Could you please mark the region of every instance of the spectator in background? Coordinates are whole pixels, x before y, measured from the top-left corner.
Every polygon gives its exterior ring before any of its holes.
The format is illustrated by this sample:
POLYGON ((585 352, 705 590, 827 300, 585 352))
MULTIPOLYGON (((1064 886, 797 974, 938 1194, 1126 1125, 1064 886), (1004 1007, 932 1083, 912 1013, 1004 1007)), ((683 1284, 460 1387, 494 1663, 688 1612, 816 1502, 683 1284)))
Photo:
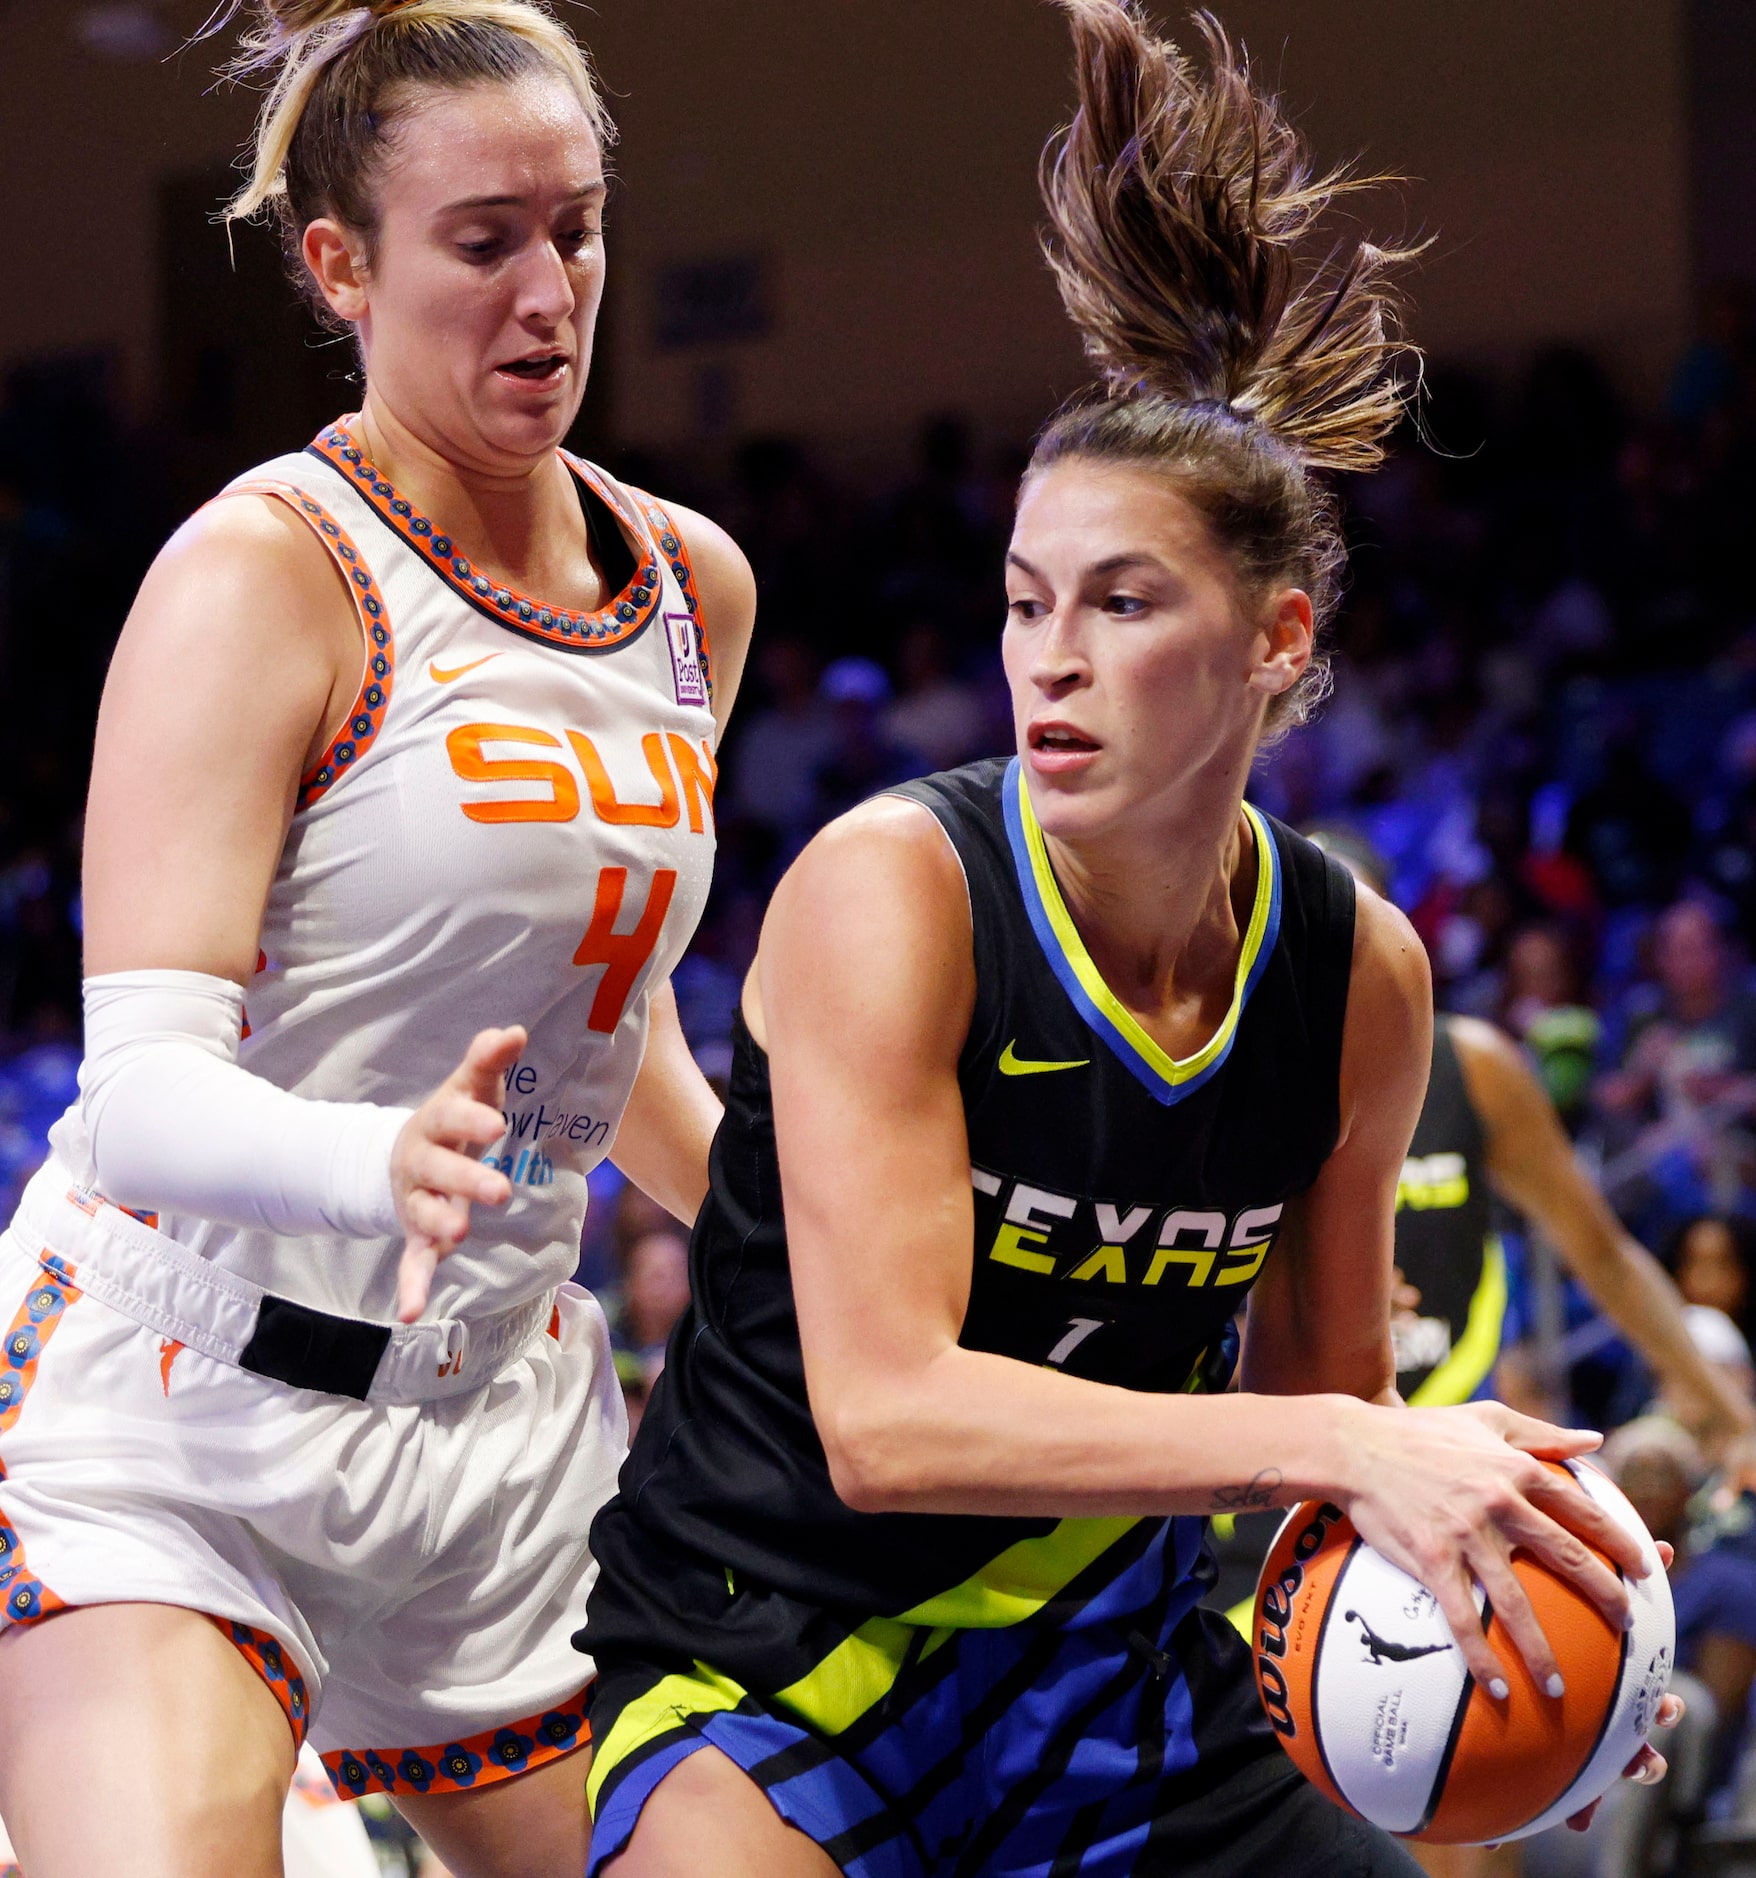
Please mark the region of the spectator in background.
POLYGON ((688 1234, 669 1213, 629 1182, 616 1197, 613 1240, 616 1274, 613 1286, 599 1295, 608 1319, 615 1362, 629 1416, 631 1436, 663 1367, 668 1336, 689 1303, 688 1234))
MULTIPOLYGON (((1756 1369, 1752 1363, 1751 1347, 1734 1321, 1720 1308, 1699 1304, 1687 1304, 1682 1311, 1689 1337, 1699 1355, 1745 1404, 1756 1404, 1756 1369)), ((1668 1388, 1655 1397, 1651 1412, 1662 1414, 1688 1428, 1692 1434, 1706 1438, 1697 1413, 1677 1401, 1668 1388)))
POLYGON ((1571 1131, 1586 1107, 1602 1032, 1601 1022, 1585 998, 1577 954, 1566 930, 1551 921, 1518 927, 1507 946, 1498 1020, 1502 1029, 1525 1043, 1552 1102, 1571 1131))
POLYGON ((1669 786, 1653 773, 1637 727, 1625 721, 1614 727, 1602 756, 1602 778, 1575 800, 1566 825, 1565 848, 1586 864, 1608 905, 1656 903, 1676 891, 1680 867, 1692 848, 1693 827, 1689 809, 1669 786))
POLYGON ((736 737, 732 807, 738 816, 774 832, 786 852, 796 851, 814 826, 816 774, 835 749, 836 730, 831 712, 817 695, 817 660, 808 645, 799 637, 758 637, 755 658, 756 675, 768 699, 766 706, 749 717, 736 737))
POLYGON ((902 693, 886 710, 882 719, 885 735, 898 747, 918 753, 932 770, 948 769, 987 753, 987 714, 980 690, 952 675, 943 632, 932 621, 922 619, 905 628, 898 649, 897 661, 902 693))
POLYGON ((664 1366, 668 1337, 689 1303, 689 1237, 673 1220, 636 1238, 626 1253, 612 1326, 612 1346, 629 1416, 631 1437, 664 1366))
POLYGON ((893 741, 886 731, 884 713, 892 692, 884 669, 871 659, 850 656, 835 661, 825 671, 818 693, 833 715, 832 753, 818 768, 815 779, 814 827, 824 825, 884 789, 927 772, 932 766, 924 756, 893 741))
POLYGON ((1686 1304, 1722 1311, 1748 1340, 1752 1332, 1751 1309, 1752 1226, 1748 1220, 1705 1214, 1689 1221, 1676 1235, 1666 1260, 1686 1304))
POLYGON ((1604 1178, 1618 1200, 1640 1176, 1654 1184, 1673 1215, 1693 1208, 1735 1212, 1749 1184, 1753 1156, 1749 1122, 1756 1100, 1756 998, 1740 983, 1713 908, 1701 898, 1684 898, 1669 908, 1658 921, 1653 948, 1657 985, 1646 1009, 1636 1013, 1619 1068, 1600 1079, 1596 1093, 1600 1108, 1618 1125, 1622 1153, 1604 1178))
POLYGON ((1677 1549, 1670 1576, 1677 1620, 1677 1663, 1709 1689, 1718 1713, 1718 1729, 1708 1790, 1723 1786, 1734 1772, 1745 1735, 1750 1693, 1756 1674, 1756 1558, 1709 1530, 1705 1543, 1690 1550, 1688 1524, 1690 1501, 1706 1475, 1700 1452, 1685 1431, 1661 1417, 1642 1417, 1613 1432, 1602 1452, 1603 1462, 1656 1538, 1677 1549))

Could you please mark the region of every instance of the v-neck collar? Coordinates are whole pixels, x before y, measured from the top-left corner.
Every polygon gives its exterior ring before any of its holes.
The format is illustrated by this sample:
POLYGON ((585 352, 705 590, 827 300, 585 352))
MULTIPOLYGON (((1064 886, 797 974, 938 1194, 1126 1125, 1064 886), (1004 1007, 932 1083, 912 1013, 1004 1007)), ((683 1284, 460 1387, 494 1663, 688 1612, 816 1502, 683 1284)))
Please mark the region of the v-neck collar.
POLYGON ((1065 904, 1017 757, 1007 767, 1002 786, 1005 821, 1021 893, 1036 937, 1049 966, 1088 1025, 1155 1100, 1168 1106, 1186 1099, 1215 1075, 1229 1056, 1244 1008, 1277 943, 1281 912, 1281 877, 1277 848, 1265 821, 1249 803, 1243 805, 1256 841, 1257 877, 1253 906, 1240 951, 1230 1008, 1205 1047, 1187 1058, 1173 1058, 1145 1030, 1104 982, 1065 904))

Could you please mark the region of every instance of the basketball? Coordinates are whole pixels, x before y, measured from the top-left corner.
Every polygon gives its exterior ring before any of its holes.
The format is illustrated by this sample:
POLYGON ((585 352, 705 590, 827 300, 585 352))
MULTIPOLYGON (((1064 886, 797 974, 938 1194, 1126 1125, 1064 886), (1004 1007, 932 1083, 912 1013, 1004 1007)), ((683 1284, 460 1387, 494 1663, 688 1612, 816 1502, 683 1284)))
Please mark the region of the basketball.
POLYGON ((1511 1840, 1539 1832, 1577 1813, 1609 1788, 1645 1742, 1674 1663, 1675 1625, 1670 1589, 1650 1536, 1623 1494, 1593 1466, 1564 1463, 1583 1490, 1637 1536, 1653 1570, 1646 1580, 1628 1583, 1635 1625, 1620 1634, 1582 1594, 1522 1551, 1512 1561, 1560 1664, 1566 1693, 1551 1699, 1535 1682, 1477 1587, 1484 1624, 1512 1686, 1509 1700, 1496 1703, 1469 1675, 1433 1594, 1364 1542, 1338 1506, 1313 1500, 1292 1509, 1275 1538, 1257 1585, 1252 1636, 1259 1694, 1278 1737, 1306 1777, 1341 1806, 1404 1838, 1456 1844, 1511 1840))

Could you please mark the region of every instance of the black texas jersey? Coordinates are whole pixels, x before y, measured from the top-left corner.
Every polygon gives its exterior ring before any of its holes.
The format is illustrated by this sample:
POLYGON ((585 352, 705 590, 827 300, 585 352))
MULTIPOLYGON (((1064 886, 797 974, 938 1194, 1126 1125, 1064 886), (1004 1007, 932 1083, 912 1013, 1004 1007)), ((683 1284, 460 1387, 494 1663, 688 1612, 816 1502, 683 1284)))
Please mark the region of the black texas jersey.
MULTIPOLYGON (((1337 1139, 1339 1063, 1353 947, 1354 887, 1348 872, 1303 839, 1251 810, 1259 875, 1230 1014, 1206 1050, 1179 1063, 1162 1053, 1102 986, 1062 904, 1016 763, 990 760, 895 790, 930 809, 946 831, 968 877, 978 989, 960 1068, 976 1202, 972 1289, 962 1344, 1139 1390, 1167 1392, 1222 1383, 1232 1355, 1231 1322, 1272 1248, 1284 1205, 1312 1184, 1337 1139)), ((592 1547, 604 1570, 586 1638, 621 1639, 613 1616, 661 1553, 669 1573, 700 1563, 704 1611, 735 1577, 840 1612, 898 1616, 957 1587, 1009 1548, 1054 1531, 1054 1519, 853 1512, 836 1497, 808 1408, 788 1267, 766 1057, 739 1023, 726 1115, 713 1147, 710 1190, 691 1243, 691 1301, 613 1499, 594 1524, 592 1547)), ((883 1257, 862 1219, 848 1218, 849 1256, 883 1257)), ((672 1599, 696 1600, 674 1576, 672 1599)))

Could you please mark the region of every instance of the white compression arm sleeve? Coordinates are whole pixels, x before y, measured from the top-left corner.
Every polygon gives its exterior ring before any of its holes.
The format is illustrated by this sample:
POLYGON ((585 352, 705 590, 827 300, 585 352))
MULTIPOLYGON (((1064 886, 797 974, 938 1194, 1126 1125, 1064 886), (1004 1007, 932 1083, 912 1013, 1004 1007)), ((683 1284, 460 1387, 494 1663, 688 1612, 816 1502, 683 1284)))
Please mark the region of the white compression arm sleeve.
POLYGON ((100 1192, 115 1204, 166 1211, 287 1235, 330 1233, 366 1239, 400 1233, 389 1170, 392 1150, 410 1109, 309 1100, 284 1091, 238 1065, 244 998, 239 985, 200 973, 167 970, 119 973, 87 979, 84 988, 86 1054, 81 1074, 81 1106, 100 1192))

